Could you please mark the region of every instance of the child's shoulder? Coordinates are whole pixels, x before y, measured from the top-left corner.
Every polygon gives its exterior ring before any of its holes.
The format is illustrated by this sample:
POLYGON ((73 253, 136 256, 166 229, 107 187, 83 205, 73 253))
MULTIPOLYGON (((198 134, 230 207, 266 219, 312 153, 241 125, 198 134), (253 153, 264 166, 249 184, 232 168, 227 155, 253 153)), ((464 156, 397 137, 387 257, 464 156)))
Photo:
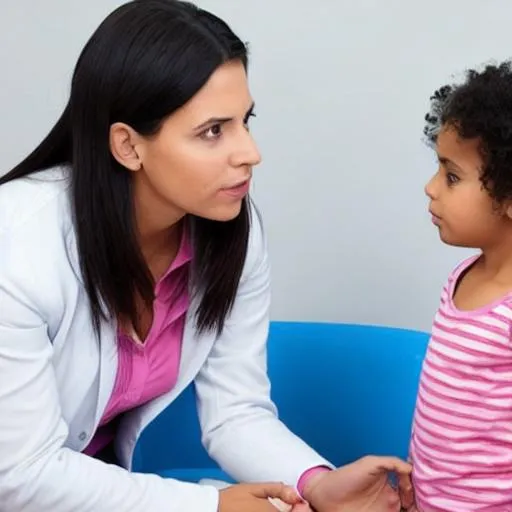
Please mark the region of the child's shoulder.
POLYGON ((480 255, 476 254, 466 258, 461 261, 452 269, 444 283, 441 294, 441 307, 445 306, 449 307, 458 284, 464 273, 476 262, 480 255))
POLYGON ((512 290, 490 301, 486 304, 471 311, 469 315, 465 313, 462 314, 453 304, 453 298, 458 287, 462 279, 471 268, 480 258, 482 254, 475 254, 460 261, 453 269, 445 282, 441 295, 441 310, 447 309, 456 313, 456 316, 465 319, 474 314, 490 314, 493 316, 498 316, 512 325, 512 290))
POLYGON ((477 254, 466 258, 458 263, 451 271, 448 277, 448 283, 458 280, 461 275, 466 271, 477 261, 481 254, 477 254))

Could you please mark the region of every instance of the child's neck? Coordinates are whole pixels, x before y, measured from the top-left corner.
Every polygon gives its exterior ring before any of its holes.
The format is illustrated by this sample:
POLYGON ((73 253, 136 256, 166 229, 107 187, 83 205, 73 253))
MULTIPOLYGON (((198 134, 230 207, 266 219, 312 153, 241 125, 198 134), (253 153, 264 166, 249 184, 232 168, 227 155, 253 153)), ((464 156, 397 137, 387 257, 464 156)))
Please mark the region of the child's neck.
POLYGON ((508 236, 499 243, 493 246, 482 249, 482 256, 480 259, 479 265, 481 268, 488 276, 500 281, 505 281, 510 282, 512 274, 512 236, 508 236))

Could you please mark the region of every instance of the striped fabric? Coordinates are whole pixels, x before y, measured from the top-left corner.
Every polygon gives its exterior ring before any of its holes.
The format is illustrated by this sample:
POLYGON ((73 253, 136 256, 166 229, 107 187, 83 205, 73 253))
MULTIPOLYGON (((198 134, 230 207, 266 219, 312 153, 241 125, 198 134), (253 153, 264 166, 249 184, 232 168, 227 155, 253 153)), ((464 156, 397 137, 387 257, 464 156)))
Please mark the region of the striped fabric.
POLYGON ((512 315, 512 294, 480 309, 468 312, 458 310, 452 300, 456 284, 460 276, 476 260, 476 256, 465 261, 455 269, 443 290, 440 307, 435 317, 431 338, 422 370, 413 425, 410 452, 414 467, 413 476, 418 509, 422 512, 466 512, 474 511, 497 512, 512 512, 512 356, 511 337, 512 315))

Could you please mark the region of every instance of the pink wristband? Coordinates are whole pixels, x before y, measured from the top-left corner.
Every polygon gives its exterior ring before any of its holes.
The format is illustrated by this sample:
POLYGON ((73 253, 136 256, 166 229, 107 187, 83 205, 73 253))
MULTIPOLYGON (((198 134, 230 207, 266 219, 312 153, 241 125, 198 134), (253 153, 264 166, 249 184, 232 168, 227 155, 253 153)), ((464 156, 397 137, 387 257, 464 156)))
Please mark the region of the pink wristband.
POLYGON ((308 481, 314 476, 320 473, 324 473, 332 470, 326 466, 316 466, 305 471, 301 476, 297 484, 297 490, 301 497, 304 498, 303 493, 305 487, 308 481))

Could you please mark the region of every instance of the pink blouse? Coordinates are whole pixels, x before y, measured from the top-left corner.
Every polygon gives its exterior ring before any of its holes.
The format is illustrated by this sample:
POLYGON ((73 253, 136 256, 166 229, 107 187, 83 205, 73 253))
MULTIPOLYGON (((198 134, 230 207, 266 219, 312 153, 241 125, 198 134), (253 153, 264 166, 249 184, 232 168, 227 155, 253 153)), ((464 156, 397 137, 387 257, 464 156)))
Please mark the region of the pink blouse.
MULTIPOLYGON (((178 253, 167 271, 156 284, 153 323, 143 344, 133 336, 118 330, 118 370, 112 394, 100 423, 100 427, 91 441, 83 452, 88 455, 93 456, 103 449, 114 439, 116 431, 116 418, 124 412, 149 401, 169 391, 175 386, 178 376, 183 333, 189 301, 187 284, 192 250, 185 230, 178 253)), ((308 469, 302 476, 297 484, 299 492, 302 493, 306 483, 312 476, 330 469, 322 467, 308 469)))
POLYGON ((153 322, 144 343, 119 330, 118 335, 118 369, 113 391, 101 421, 99 430, 83 453, 93 456, 110 443, 115 435, 116 417, 122 413, 149 401, 171 390, 176 383, 178 376, 182 339, 189 299, 187 286, 189 269, 192 253, 187 236, 184 233, 178 253, 169 268, 156 285, 153 322))

